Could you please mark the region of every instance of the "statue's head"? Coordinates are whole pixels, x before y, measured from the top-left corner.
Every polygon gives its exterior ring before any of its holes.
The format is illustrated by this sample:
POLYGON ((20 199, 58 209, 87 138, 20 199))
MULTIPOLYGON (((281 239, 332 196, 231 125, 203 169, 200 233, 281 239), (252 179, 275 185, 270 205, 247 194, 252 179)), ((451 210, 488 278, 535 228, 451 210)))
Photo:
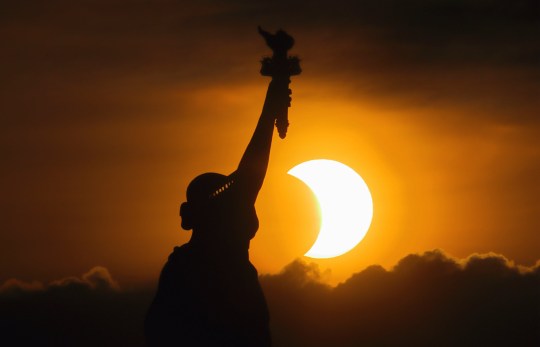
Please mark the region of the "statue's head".
POLYGON ((198 176, 189 183, 186 194, 187 202, 182 203, 180 209, 180 215, 182 219, 181 225, 183 229, 188 230, 199 227, 211 211, 213 205, 212 201, 216 194, 221 189, 228 183, 228 177, 224 175, 216 173, 206 173, 198 176))
POLYGON ((252 239, 259 227, 259 223, 254 205, 240 193, 235 182, 238 178, 235 172, 228 176, 215 173, 206 173, 196 177, 187 187, 187 201, 181 204, 180 211, 182 229, 193 231, 198 240, 217 242, 224 245, 230 242, 234 244, 252 239))

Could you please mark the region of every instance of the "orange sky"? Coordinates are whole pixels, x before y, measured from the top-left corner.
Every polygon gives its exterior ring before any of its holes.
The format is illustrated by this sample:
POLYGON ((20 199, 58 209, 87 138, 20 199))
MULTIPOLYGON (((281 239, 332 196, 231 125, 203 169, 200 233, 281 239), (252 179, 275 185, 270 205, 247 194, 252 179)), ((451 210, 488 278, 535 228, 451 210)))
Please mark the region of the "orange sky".
POLYGON ((260 5, 238 1, 149 4, 141 1, 126 8, 119 0, 81 4, 58 0, 47 6, 38 2, 29 7, 8 1, 1 12, 0 32, 6 53, 0 57, 2 127, 0 133, 2 159, 0 241, 0 282, 10 278, 48 280, 84 271, 98 264, 107 267, 121 283, 133 284, 155 280, 171 248, 188 240, 189 234, 180 228, 178 209, 190 180, 201 172, 231 173, 238 163, 260 113, 268 80, 258 74, 260 56, 270 53, 256 31, 258 23, 271 30, 284 27, 298 40, 293 52, 302 58, 303 74, 292 79, 293 99, 288 136, 284 141, 275 136, 267 178, 257 204, 261 228, 252 243, 251 259, 261 273, 276 272, 308 250, 318 233, 317 204, 308 188, 285 172, 300 162, 321 157, 341 161, 356 170, 370 187, 374 201, 374 222, 364 241, 348 254, 334 259, 315 261, 330 271, 327 279, 335 284, 371 264, 392 265, 406 254, 439 248, 461 258, 475 252, 495 251, 523 265, 533 265, 540 253, 539 219, 540 155, 538 28, 533 17, 506 9, 485 14, 480 3, 457 2, 464 12, 432 20, 438 9, 433 3, 417 1, 404 8, 396 2, 368 7, 351 1, 338 8, 297 2, 260 5))

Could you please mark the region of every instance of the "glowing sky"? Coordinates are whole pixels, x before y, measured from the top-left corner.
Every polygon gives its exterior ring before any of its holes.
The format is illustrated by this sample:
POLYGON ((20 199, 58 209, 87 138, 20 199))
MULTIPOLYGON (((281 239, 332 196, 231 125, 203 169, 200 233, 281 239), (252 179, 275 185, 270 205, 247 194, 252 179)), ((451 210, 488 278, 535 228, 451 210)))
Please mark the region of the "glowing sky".
POLYGON ((320 158, 339 160, 357 171, 370 187, 375 205, 372 227, 360 245, 343 257, 318 261, 322 268, 330 268, 333 283, 370 264, 391 265, 408 253, 440 248, 462 258, 473 252, 499 252, 520 264, 533 265, 540 253, 540 104, 539 6, 537 1, 442 1, 438 0, 330 1, 99 1, 3 1, 0 7, 0 35, 3 44, 0 59, 0 151, 2 160, 0 206, 0 282, 12 278, 48 280, 82 272, 97 265, 106 266, 122 284, 154 281, 172 248, 190 238, 180 227, 178 209, 190 180, 199 173, 210 171, 229 173, 235 169, 258 118, 268 80, 258 74, 260 57, 269 53, 256 30, 258 24, 270 30, 286 28, 298 41, 293 51, 302 59, 303 74, 292 79, 293 99, 288 136, 284 141, 275 136, 268 175, 257 204, 261 227, 251 247, 251 258, 261 273, 274 273, 309 250, 319 227, 317 207, 309 188, 285 173, 299 162, 320 158))

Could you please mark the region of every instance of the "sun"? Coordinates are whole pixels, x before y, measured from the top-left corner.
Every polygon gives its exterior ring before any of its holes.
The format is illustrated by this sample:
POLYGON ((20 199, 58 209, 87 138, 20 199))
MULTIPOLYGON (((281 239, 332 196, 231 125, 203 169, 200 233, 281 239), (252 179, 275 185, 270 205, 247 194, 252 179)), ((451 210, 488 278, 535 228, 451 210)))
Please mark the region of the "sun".
POLYGON ((343 254, 354 248, 365 236, 370 226, 373 215, 373 203, 370 191, 367 185, 357 172, 346 165, 336 161, 323 159, 304 162, 290 169, 288 173, 304 182, 313 192, 319 204, 321 213, 321 226, 319 234, 315 242, 305 255, 312 258, 332 258, 343 254))

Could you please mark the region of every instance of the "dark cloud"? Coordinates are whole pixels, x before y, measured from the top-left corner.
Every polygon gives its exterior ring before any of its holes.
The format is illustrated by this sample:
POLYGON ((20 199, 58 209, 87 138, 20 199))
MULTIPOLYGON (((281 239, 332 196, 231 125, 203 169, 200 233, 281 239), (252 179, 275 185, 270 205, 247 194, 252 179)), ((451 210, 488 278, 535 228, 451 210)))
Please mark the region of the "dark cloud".
POLYGON ((455 259, 439 251, 431 251, 421 255, 413 254, 403 258, 390 272, 379 266, 372 266, 352 276, 345 282, 332 289, 320 281, 320 275, 315 266, 298 261, 290 265, 279 274, 262 276, 261 280, 272 312, 272 325, 276 346, 478 346, 482 345, 503 346, 536 346, 540 341, 540 267, 518 268, 502 256, 494 254, 475 255, 463 260, 455 259))
POLYGON ((0 286, 0 344, 7 346, 142 346, 142 325, 144 313, 151 300, 151 291, 122 291, 105 267, 95 267, 80 277, 69 277, 54 281, 46 285, 39 282, 29 283, 11 278, 0 286))
POLYGON ((38 281, 26 282, 13 278, 5 281, 0 287, 0 295, 16 295, 22 293, 34 292, 38 291, 42 291, 45 289, 44 284, 38 281))
POLYGON ((49 285, 50 288, 62 289, 75 288, 84 288, 89 290, 93 290, 106 292, 111 291, 115 291, 120 289, 118 283, 114 280, 109 272, 105 267, 97 266, 81 276, 81 278, 74 277, 70 277, 56 281, 51 282, 49 285))
MULTIPOLYGON (((473 255, 465 259, 452 258, 441 251, 436 250, 420 254, 412 254, 405 257, 391 271, 375 265, 353 275, 335 288, 324 283, 326 275, 316 265, 297 260, 288 265, 278 274, 261 276, 261 282, 270 308, 273 339, 275 347, 302 346, 481 346, 537 346, 540 341, 540 262, 531 268, 516 266, 502 256, 495 254, 473 255)), ((0 330, 3 341, 17 341, 17 345, 92 346, 143 346, 142 327, 144 314, 149 305, 153 290, 121 290, 105 268, 97 267, 84 275, 53 282, 47 286, 35 283, 29 284, 14 280, 7 281, 0 289, 0 330)))
POLYGON ((52 291, 92 291, 106 293, 120 290, 118 283, 112 277, 108 269, 101 266, 96 266, 91 269, 79 277, 72 276, 52 281, 46 285, 38 281, 27 282, 12 278, 4 282, 0 287, 0 295, 7 296, 29 293, 52 291))

